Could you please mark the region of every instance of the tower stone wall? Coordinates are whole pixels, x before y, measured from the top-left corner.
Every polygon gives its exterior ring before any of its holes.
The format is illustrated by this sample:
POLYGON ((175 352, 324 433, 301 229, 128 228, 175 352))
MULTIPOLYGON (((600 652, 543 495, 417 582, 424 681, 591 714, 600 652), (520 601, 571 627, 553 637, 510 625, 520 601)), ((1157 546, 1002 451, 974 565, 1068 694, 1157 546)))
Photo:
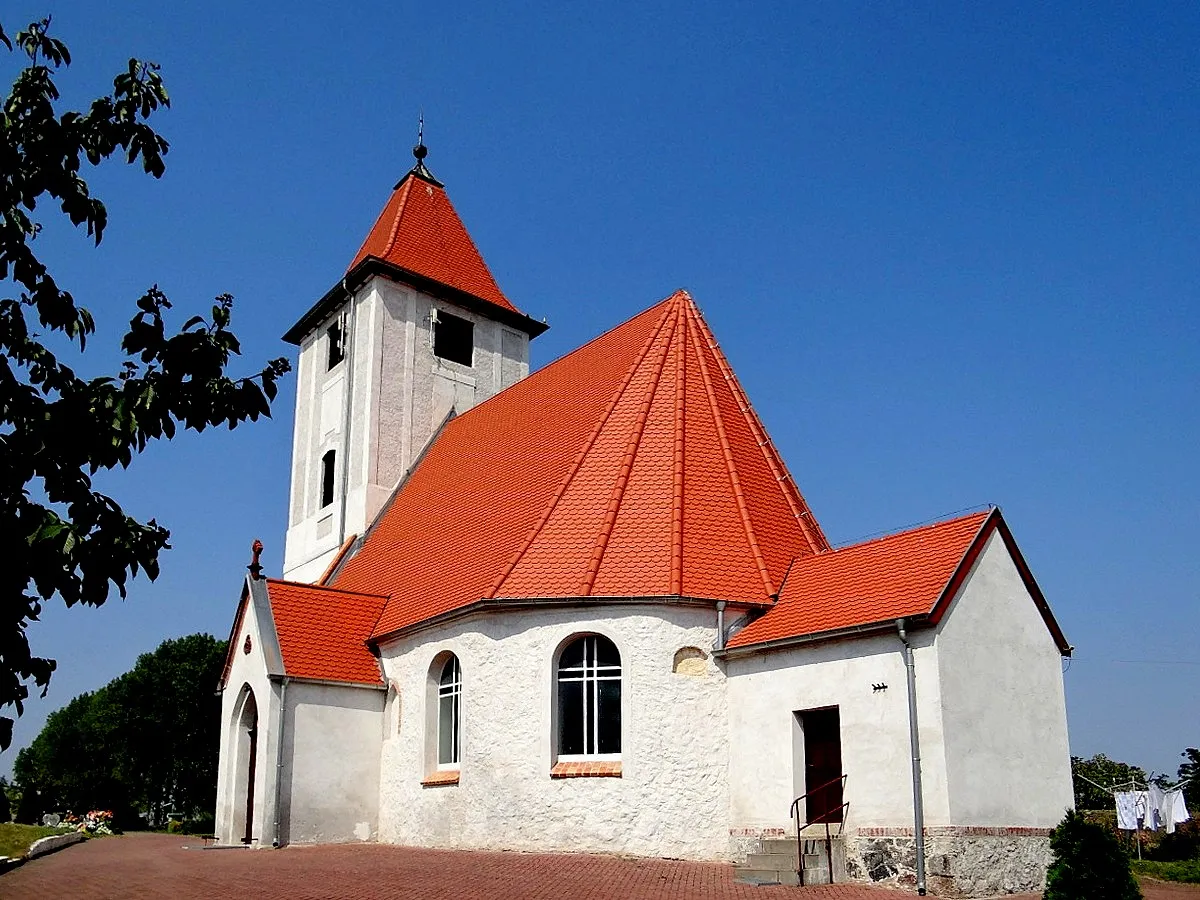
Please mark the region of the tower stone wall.
POLYGON ((347 538, 364 532, 451 411, 462 413, 526 376, 529 370, 529 335, 500 321, 377 274, 369 278, 300 342, 289 510, 283 577, 300 582, 319 578, 347 538), (435 331, 449 316, 472 323, 471 365, 435 354, 435 331), (339 331, 345 357, 330 367, 329 345, 339 331), (332 503, 324 504, 327 477, 325 460, 332 451, 332 503))

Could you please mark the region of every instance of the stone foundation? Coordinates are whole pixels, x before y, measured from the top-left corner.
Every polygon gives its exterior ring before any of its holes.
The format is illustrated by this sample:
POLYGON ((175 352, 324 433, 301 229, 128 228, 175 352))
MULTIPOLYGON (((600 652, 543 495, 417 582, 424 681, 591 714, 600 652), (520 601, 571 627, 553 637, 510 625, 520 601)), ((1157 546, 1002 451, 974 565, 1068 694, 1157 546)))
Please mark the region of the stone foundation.
MULTIPOLYGON (((933 827, 925 830, 927 888, 930 894, 950 898, 992 897, 1000 894, 1040 891, 1044 888, 1046 871, 1050 861, 1049 830, 1033 828, 933 827)), ((845 835, 847 876, 853 880, 911 887, 916 885, 916 852, 913 828, 860 828, 845 835)))

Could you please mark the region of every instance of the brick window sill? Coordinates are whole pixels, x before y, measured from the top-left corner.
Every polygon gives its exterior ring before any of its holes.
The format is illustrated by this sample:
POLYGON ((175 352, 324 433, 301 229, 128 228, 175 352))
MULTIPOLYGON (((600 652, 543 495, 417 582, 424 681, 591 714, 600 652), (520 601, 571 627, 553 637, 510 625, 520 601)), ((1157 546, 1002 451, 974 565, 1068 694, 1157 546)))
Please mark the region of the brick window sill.
POLYGON ((427 787, 457 785, 459 781, 460 774, 458 770, 445 770, 432 773, 421 781, 422 786, 427 787))
POLYGON ((550 778, 597 777, 622 777, 622 763, 618 761, 582 761, 580 762, 558 762, 550 769, 550 778))

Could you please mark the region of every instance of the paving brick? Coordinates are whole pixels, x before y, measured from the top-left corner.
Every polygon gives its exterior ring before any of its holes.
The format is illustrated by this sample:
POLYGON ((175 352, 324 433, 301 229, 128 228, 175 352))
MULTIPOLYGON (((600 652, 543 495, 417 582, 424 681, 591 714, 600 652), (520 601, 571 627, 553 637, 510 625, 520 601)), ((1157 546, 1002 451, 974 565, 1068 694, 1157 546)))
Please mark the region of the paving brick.
MULTIPOLYGON (((804 888, 740 884, 733 881, 733 869, 728 865, 573 854, 538 854, 417 849, 374 844, 326 845, 267 850, 198 850, 198 839, 164 835, 134 834, 90 841, 35 860, 0 876, 0 896, 6 900, 107 900, 111 898, 161 898, 165 900, 325 900, 375 900, 379 898, 437 900, 752 900, 900 900, 914 893, 859 885, 835 885, 804 888)), ((1200 887, 1142 882, 1146 900, 1200 900, 1200 887)), ((1039 900, 1040 894, 1011 895, 1004 900, 1039 900)))
POLYGON ((212 850, 182 849, 199 841, 175 836, 133 834, 91 841, 32 862, 0 877, 0 896, 8 900, 99 900, 103 898, 158 898, 180 900, 219 898, 275 900, 406 898, 438 900, 564 900, 673 900, 692 897, 707 900, 776 900, 781 897, 808 900, 888 900, 905 894, 877 888, 847 885, 798 888, 737 884, 728 865, 570 854, 538 854, 416 849, 370 844, 291 847, 280 850, 212 850))

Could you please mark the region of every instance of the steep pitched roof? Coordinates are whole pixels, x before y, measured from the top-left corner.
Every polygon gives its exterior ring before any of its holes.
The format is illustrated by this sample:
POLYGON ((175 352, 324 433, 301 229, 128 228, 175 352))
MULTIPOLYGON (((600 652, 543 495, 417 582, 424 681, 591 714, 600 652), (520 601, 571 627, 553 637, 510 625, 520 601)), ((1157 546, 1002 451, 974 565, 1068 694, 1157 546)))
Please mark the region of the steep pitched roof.
POLYGON ((887 622, 903 617, 927 616, 933 625, 941 618, 990 534, 998 529, 1055 641, 1065 654, 1071 650, 1015 543, 998 509, 993 508, 802 559, 796 563, 776 606, 736 634, 728 643, 730 649, 887 622))
POLYGON ((676 596, 717 598, 747 603, 768 604, 791 560, 828 549, 825 538, 752 409, 691 297, 681 291, 448 423, 356 555, 333 580, 339 589, 388 593, 390 598, 373 632, 377 638, 423 620, 488 598, 676 596))
POLYGON ((386 597, 351 592, 267 578, 267 588, 285 672, 288 676, 363 684, 381 684, 379 665, 364 643, 383 609, 386 597))
POLYGON ((450 201, 442 185, 428 176, 423 165, 419 165, 398 183, 348 269, 352 270, 369 257, 377 258, 407 271, 464 292, 509 311, 520 312, 503 294, 450 201))

